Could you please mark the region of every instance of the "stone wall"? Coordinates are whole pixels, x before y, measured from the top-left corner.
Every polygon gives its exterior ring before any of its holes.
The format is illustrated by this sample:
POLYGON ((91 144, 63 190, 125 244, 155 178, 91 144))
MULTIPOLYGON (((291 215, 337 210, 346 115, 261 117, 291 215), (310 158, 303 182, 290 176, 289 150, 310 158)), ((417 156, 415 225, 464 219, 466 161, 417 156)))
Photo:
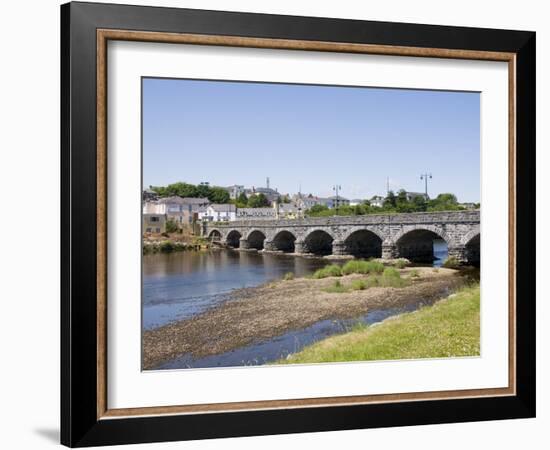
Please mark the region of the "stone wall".
POLYGON ((268 250, 282 250, 293 247, 296 253, 308 252, 310 247, 320 248, 324 254, 331 250, 332 254, 345 255, 353 247, 354 233, 366 230, 371 232, 369 245, 384 258, 393 258, 399 256, 400 251, 412 256, 416 252, 427 254, 429 236, 435 236, 446 241, 451 255, 462 261, 475 252, 470 250, 466 253, 466 245, 474 239, 478 239, 480 231, 480 210, 423 213, 322 217, 287 220, 245 221, 236 221, 217 224, 213 223, 206 223, 203 230, 205 237, 217 231, 224 241, 230 232, 236 231, 241 235, 240 248, 248 248, 247 241, 249 236, 253 236, 254 248, 258 248, 258 236, 265 236, 264 243, 268 250), (282 231, 294 238, 292 246, 280 239, 282 231), (410 240, 411 235, 418 235, 417 242, 409 242, 405 245, 405 240, 410 240), (310 242, 315 232, 315 246, 310 242), (416 230, 422 230, 422 233, 410 233, 416 230))

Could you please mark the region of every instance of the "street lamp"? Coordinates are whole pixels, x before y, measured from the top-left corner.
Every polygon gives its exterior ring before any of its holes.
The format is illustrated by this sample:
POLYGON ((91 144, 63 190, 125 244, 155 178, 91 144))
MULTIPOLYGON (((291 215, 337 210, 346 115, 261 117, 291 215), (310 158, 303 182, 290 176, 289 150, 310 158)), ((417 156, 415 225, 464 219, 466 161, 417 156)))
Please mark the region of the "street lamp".
POLYGON ((428 198, 428 179, 432 179, 432 174, 430 173, 424 173, 426 174, 421 174, 420 179, 425 181, 425 191, 426 201, 428 198))
POLYGON ((341 186, 339 185, 334 185, 333 187, 333 191, 335 191, 336 195, 336 215, 338 215, 339 199, 339 191, 341 190, 341 186))

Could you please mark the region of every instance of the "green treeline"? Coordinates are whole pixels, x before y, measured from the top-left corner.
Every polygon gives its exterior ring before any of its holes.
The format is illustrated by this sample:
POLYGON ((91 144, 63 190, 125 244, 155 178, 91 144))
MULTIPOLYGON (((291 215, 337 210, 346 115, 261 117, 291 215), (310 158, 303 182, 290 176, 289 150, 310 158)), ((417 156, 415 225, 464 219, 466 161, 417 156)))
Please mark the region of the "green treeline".
MULTIPOLYGON (((457 198, 454 194, 448 193, 439 194, 436 198, 427 200, 422 196, 416 196, 408 200, 406 191, 401 190, 396 194, 390 190, 384 201, 382 207, 371 205, 367 199, 361 204, 352 206, 344 205, 330 209, 326 206, 322 205, 316 205, 309 209, 306 214, 311 217, 317 217, 339 215, 343 216, 388 213, 401 213, 424 212, 462 210, 466 209, 458 203, 457 198)), ((479 207, 479 203, 475 206, 479 207)))
POLYGON ((230 198, 229 193, 225 188, 212 186, 205 183, 195 185, 183 182, 177 182, 164 186, 151 186, 151 190, 155 192, 161 197, 165 197, 176 196, 194 198, 207 198, 210 202, 219 204, 228 203, 230 198))

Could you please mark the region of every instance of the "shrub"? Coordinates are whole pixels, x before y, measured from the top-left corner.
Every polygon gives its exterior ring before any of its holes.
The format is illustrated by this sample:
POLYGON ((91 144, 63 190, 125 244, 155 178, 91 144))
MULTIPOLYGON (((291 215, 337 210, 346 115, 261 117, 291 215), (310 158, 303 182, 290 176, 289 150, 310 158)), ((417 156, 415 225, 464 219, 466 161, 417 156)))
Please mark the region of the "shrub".
POLYGON ((383 277, 388 278, 400 278, 400 274, 397 269, 390 267, 388 267, 384 269, 383 273, 383 277))
POLYGON ((400 258, 396 260, 393 265, 398 268, 401 269, 408 265, 409 261, 403 258, 400 258))
POLYGON ((169 233, 173 233, 177 231, 178 230, 178 226, 176 222, 174 220, 170 219, 166 221, 166 232, 169 233))
POLYGON ((175 249, 175 247, 171 241, 165 241, 160 244, 160 251, 164 253, 169 253, 174 251, 175 249))
POLYGON ((456 257, 450 257, 443 263, 442 267, 446 268, 455 269, 459 267, 460 265, 460 263, 456 257))
POLYGON ((355 290, 365 290, 367 287, 367 283, 363 280, 354 280, 352 283, 352 289, 355 290))
POLYGON ((348 292, 349 288, 341 284, 340 280, 335 280, 331 287, 329 287, 323 290, 326 292, 331 293, 343 293, 348 292))
POLYGON ((375 273, 382 273, 384 269, 384 265, 382 263, 375 261, 351 260, 346 263, 342 268, 342 273, 346 275, 354 273, 364 274, 375 273))
POLYGON ((342 271, 340 266, 335 264, 333 264, 320 269, 319 269, 313 274, 313 278, 317 279, 329 277, 338 277, 342 275, 342 271))
POLYGON ((288 272, 284 274, 283 279, 285 281, 293 280, 294 278, 294 273, 290 272, 288 272))

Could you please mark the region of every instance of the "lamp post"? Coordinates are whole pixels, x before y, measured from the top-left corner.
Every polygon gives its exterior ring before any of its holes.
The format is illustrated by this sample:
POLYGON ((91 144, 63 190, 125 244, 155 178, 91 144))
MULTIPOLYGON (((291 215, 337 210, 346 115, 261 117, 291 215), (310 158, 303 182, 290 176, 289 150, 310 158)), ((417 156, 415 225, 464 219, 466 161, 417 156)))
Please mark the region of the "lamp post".
POLYGON ((425 174, 421 174, 420 179, 425 181, 425 193, 426 201, 428 198, 428 179, 432 179, 432 174, 430 173, 423 173, 425 174))
POLYGON ((339 199, 339 191, 341 190, 341 186, 339 185, 334 185, 333 187, 333 191, 335 191, 336 195, 336 215, 338 215, 339 199))

